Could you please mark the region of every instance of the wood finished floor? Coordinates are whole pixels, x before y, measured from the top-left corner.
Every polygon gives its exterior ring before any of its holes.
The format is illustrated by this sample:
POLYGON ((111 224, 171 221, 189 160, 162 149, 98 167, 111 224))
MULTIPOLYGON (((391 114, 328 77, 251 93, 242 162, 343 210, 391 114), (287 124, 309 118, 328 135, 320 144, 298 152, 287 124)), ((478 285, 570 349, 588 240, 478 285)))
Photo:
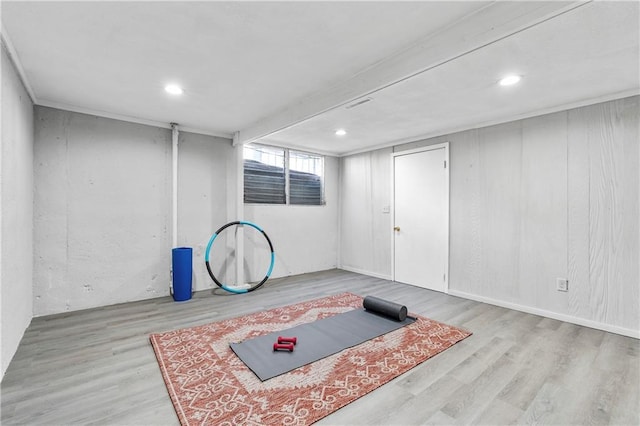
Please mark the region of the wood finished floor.
POLYGON ((198 325, 275 307, 346 291, 361 295, 374 295, 407 305, 412 312, 473 331, 472 336, 371 393, 320 421, 320 425, 515 424, 640 425, 640 341, 609 333, 340 270, 333 270, 268 281, 259 291, 238 296, 216 291, 198 292, 190 302, 176 303, 168 297, 33 319, 1 384, 1 424, 54 425, 83 424, 116 425, 174 425, 178 422, 148 339, 150 333, 198 325))

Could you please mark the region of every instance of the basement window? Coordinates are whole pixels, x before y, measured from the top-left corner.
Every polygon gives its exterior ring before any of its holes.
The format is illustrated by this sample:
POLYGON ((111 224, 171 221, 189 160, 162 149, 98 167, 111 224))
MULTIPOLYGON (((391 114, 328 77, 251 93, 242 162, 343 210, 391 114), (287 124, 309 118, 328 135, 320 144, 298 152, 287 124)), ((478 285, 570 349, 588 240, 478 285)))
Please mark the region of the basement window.
POLYGON ((261 145, 252 144, 244 146, 244 202, 260 204, 319 205, 324 205, 324 157, 320 155, 287 149, 261 145))

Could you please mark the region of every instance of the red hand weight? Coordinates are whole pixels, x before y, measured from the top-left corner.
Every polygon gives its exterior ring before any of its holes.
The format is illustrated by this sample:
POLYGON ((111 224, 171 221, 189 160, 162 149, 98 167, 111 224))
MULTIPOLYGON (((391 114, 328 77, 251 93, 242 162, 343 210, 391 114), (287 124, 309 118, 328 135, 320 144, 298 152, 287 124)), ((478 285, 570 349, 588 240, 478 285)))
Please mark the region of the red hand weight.
POLYGON ((287 350, 291 352, 294 350, 294 346, 293 343, 283 343, 285 344, 278 343, 274 343, 273 348, 274 351, 283 350, 287 350))
POLYGON ((291 343, 294 345, 296 345, 297 341, 297 337, 287 337, 279 336, 278 338, 278 342, 279 344, 286 343, 291 343))

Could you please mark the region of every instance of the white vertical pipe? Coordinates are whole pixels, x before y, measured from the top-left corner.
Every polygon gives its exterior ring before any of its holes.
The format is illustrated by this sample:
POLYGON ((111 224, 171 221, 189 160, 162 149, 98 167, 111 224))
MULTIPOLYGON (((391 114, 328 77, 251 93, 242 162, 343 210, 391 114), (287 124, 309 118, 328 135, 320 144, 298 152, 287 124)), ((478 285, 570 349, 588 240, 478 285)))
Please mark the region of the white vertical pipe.
MULTIPOLYGON (((236 178, 236 220, 240 221, 244 220, 244 158, 243 154, 244 148, 243 144, 236 144, 238 134, 237 131, 234 135, 235 164, 236 178)), ((241 287, 245 286, 244 267, 244 231, 242 226, 238 226, 236 234, 236 248, 235 252, 236 256, 236 286, 241 287)))
POLYGON ((178 216, 178 144, 179 132, 177 123, 171 123, 172 133, 172 246, 173 248, 177 247, 177 238, 178 216))

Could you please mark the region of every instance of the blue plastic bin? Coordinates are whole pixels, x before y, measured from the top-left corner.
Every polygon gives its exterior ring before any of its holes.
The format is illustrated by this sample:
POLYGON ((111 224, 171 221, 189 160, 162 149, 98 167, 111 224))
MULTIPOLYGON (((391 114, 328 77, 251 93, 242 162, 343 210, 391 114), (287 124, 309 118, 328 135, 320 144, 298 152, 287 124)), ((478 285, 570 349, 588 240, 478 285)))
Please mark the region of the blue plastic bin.
POLYGON ((173 297, 175 301, 185 301, 191 299, 192 293, 192 248, 188 247, 178 247, 172 249, 172 257, 173 297))

